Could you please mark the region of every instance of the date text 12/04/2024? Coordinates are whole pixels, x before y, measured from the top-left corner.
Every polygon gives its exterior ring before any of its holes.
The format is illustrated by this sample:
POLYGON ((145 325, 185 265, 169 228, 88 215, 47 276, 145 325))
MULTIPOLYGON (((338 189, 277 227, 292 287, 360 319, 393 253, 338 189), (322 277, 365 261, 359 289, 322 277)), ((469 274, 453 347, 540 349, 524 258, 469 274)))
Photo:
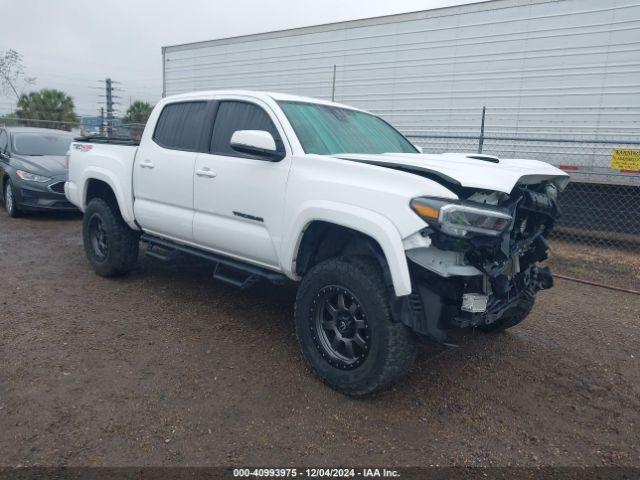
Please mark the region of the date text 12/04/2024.
POLYGON ((368 478, 397 478, 401 476, 398 470, 382 468, 364 468, 360 469, 350 468, 307 468, 303 469, 289 468, 257 468, 253 469, 233 469, 233 478, 248 478, 252 477, 261 478, 294 478, 298 477, 317 478, 353 478, 357 477, 368 478))

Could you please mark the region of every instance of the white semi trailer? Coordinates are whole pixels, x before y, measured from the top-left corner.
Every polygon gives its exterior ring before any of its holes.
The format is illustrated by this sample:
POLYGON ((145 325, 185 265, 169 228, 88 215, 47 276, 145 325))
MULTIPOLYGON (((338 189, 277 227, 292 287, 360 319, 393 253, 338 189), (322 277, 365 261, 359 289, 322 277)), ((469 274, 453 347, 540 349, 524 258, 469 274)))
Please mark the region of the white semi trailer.
POLYGON ((486 106, 484 152, 505 156, 527 156, 540 157, 571 172, 574 181, 640 186, 640 173, 634 173, 634 160, 611 168, 612 149, 640 149, 640 2, 636 0, 495 0, 460 6, 163 47, 163 86, 165 95, 208 89, 235 88, 276 91, 338 100, 379 114, 430 152, 477 150, 483 106, 486 106))
POLYGON ((481 151, 501 157, 540 158, 570 173, 572 183, 564 193, 560 235, 594 238, 601 244, 640 239, 640 9, 640 0, 494 0, 459 6, 163 47, 163 94, 225 88, 265 90, 311 96, 350 104, 381 115, 428 153, 481 151), (483 106, 486 110, 483 134, 481 130, 483 106))
POLYGON ((237 88, 283 92, 334 100, 366 109, 384 117, 428 153, 479 151, 503 157, 540 158, 570 173, 572 182, 562 196, 563 216, 560 225, 565 231, 593 235, 606 245, 615 238, 640 239, 640 4, 640 0, 494 0, 472 4, 172 46, 162 48, 164 95, 210 89, 237 88), (482 107, 486 107, 484 134, 481 141, 482 107))

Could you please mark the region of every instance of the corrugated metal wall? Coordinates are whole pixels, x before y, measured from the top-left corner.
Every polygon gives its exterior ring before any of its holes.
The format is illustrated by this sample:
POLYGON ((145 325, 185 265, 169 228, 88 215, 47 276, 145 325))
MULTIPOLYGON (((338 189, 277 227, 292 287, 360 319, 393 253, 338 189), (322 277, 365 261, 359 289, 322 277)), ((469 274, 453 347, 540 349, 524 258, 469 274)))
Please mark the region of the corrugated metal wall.
POLYGON ((457 134, 478 133, 482 105, 487 107, 487 133, 580 138, 639 138, 640 98, 640 2, 636 0, 497 0, 476 4, 177 46, 164 48, 165 95, 197 90, 228 88, 241 88, 277 91, 331 99, 334 63, 336 67, 335 100, 381 114, 406 134, 436 133, 457 134))

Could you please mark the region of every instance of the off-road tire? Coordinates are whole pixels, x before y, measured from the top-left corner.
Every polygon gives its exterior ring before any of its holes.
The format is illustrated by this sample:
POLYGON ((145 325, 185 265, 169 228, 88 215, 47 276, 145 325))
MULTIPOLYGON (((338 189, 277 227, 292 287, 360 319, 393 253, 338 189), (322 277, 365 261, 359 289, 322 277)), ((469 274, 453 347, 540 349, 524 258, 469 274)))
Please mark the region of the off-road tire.
POLYGON ((16 218, 20 216, 22 212, 16 202, 14 190, 10 180, 7 180, 4 185, 3 192, 3 199, 6 212, 8 216, 12 218, 16 218), (12 200, 7 200, 10 193, 12 197, 12 200))
POLYGON ((110 277, 123 275, 131 271, 137 262, 139 250, 139 233, 131 229, 123 220, 117 206, 113 206, 100 198, 94 198, 89 203, 84 214, 83 223, 83 238, 85 253, 92 267, 97 274, 104 277, 110 277), (100 255, 99 251, 94 247, 92 229, 95 224, 91 222, 101 222, 107 246, 106 255, 100 255))
POLYGON ((507 311, 502 318, 493 323, 478 326, 478 329, 486 333, 497 333, 513 327, 522 322, 529 314, 533 308, 535 302, 535 298, 528 298, 520 301, 518 304, 507 311))
POLYGON ((295 323, 297 336, 304 356, 312 371, 328 385, 346 395, 357 397, 366 396, 390 386, 409 371, 415 357, 415 335, 404 325, 393 321, 389 305, 390 289, 384 284, 383 274, 377 262, 369 257, 336 257, 322 262, 312 268, 304 277, 298 289, 295 307, 295 323), (365 358, 354 368, 343 370, 331 364, 323 354, 323 350, 318 344, 317 333, 314 329, 314 311, 320 292, 334 286, 346 288, 358 299, 366 315, 368 337, 368 351, 365 358))

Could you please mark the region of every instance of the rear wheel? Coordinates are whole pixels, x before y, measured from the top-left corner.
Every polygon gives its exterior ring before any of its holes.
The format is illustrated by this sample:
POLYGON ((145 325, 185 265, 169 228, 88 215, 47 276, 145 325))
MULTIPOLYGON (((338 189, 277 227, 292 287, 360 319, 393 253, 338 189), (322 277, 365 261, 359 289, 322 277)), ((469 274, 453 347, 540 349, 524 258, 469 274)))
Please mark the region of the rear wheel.
POLYGON ((16 202, 15 194, 14 193, 14 189, 10 180, 7 180, 4 189, 4 203, 6 211, 9 216, 13 218, 20 216, 20 210, 16 202))
POLYGON ((95 272, 102 276, 107 277, 122 275, 128 273, 135 265, 138 257, 139 247, 139 233, 129 228, 122 218, 118 209, 99 198, 91 200, 85 212, 83 222, 83 237, 86 256, 95 272))
POLYGON ((383 276, 376 262, 364 257, 341 257, 327 260, 313 267, 305 276, 298 290, 295 318, 297 335, 304 355, 313 372, 334 389, 351 396, 362 396, 373 393, 391 385, 409 370, 415 355, 414 334, 404 325, 393 321, 388 303, 389 293, 383 281, 383 276))

